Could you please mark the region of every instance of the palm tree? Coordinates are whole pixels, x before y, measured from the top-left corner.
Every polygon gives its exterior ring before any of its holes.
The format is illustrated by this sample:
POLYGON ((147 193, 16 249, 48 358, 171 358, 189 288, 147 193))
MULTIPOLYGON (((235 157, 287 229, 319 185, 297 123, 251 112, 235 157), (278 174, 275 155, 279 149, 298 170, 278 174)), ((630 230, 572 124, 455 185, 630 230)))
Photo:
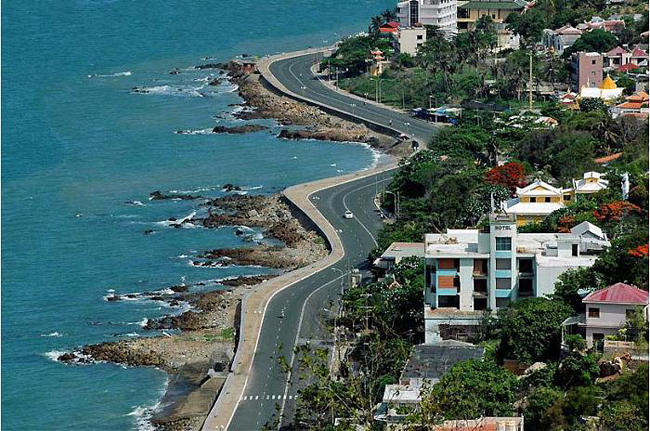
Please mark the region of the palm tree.
POLYGON ((382 12, 381 13, 381 17, 385 20, 383 21, 388 22, 395 21, 397 18, 397 9, 387 9, 382 12))
POLYGON ((382 20, 382 16, 378 15, 379 16, 373 16, 371 19, 371 23, 369 29, 371 34, 376 35, 379 33, 381 25, 383 24, 382 20))

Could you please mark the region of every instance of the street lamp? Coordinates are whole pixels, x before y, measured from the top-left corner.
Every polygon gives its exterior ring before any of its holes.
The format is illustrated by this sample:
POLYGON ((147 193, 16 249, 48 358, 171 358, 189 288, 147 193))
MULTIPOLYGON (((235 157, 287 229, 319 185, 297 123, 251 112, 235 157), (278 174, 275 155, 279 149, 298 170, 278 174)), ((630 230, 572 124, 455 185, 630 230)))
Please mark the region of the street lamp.
POLYGON ((379 85, 379 103, 381 103, 382 95, 382 84, 386 81, 384 80, 385 81, 380 80, 379 85))

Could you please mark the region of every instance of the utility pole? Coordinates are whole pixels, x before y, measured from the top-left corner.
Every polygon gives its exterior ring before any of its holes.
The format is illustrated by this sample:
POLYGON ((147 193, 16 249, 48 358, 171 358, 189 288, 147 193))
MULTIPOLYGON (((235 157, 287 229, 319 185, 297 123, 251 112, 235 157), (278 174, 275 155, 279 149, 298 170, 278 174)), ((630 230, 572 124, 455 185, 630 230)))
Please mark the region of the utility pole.
POLYGON ((532 70, 533 63, 532 59, 533 53, 532 54, 532 49, 531 47, 531 51, 529 54, 529 111, 531 111, 532 113, 533 107, 532 91, 533 81, 533 74, 532 70))

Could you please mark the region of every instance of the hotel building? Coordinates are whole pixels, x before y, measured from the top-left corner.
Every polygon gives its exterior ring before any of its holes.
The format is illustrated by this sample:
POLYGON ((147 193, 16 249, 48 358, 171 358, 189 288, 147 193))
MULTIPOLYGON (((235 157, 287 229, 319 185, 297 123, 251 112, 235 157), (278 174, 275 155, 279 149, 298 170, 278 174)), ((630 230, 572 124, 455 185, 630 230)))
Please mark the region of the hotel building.
POLYGON ((501 214, 490 216, 489 227, 483 230, 473 229, 449 230, 444 234, 425 234, 425 291, 424 295, 425 339, 426 344, 449 338, 463 339, 464 335, 479 325, 486 309, 497 310, 520 298, 546 295, 553 292, 555 282, 561 274, 572 268, 589 267, 595 262, 596 254, 609 245, 607 237, 598 227, 586 222, 574 227, 570 233, 518 233, 515 215, 501 214))
POLYGON ((409 0, 400 2, 397 5, 398 11, 397 16, 402 26, 409 27, 414 27, 420 25, 429 25, 436 26, 448 36, 453 35, 457 33, 457 0, 409 0))

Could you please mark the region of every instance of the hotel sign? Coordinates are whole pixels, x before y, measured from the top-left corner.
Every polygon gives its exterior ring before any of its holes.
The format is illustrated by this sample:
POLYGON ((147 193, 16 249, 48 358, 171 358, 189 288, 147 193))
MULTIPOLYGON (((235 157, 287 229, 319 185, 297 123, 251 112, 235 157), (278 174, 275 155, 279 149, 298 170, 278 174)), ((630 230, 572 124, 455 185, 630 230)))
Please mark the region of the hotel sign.
POLYGON ((512 226, 510 225, 495 225, 495 230, 499 231, 504 230, 508 230, 508 231, 512 230, 512 226))

